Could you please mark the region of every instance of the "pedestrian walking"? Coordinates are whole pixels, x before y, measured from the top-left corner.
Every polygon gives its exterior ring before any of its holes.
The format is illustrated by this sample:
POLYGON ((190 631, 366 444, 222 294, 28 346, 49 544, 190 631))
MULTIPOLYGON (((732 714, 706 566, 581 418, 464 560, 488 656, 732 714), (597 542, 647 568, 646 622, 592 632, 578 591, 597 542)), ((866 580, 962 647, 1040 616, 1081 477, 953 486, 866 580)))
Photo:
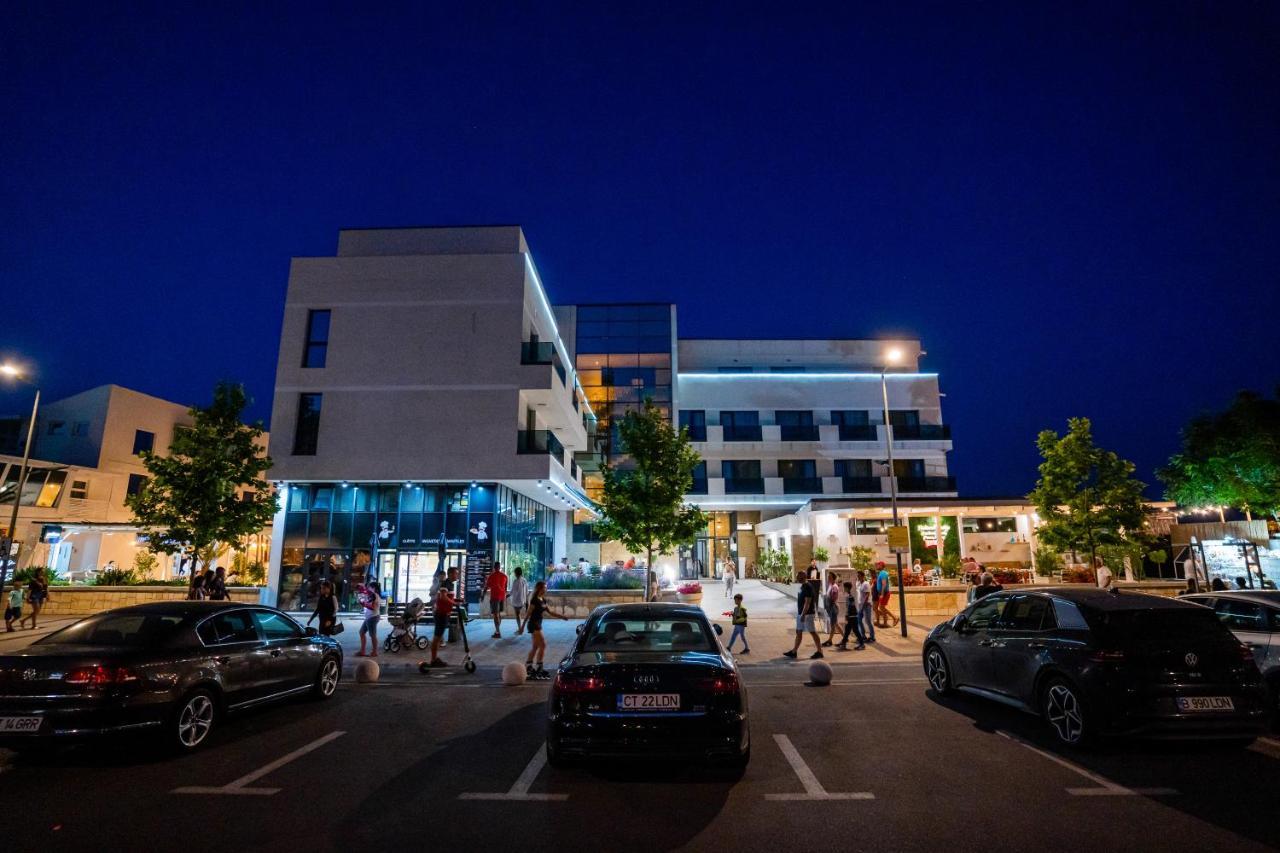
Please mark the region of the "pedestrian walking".
POLYGON ((203 567, 197 570, 194 570, 191 578, 191 584, 188 591, 188 600, 204 600, 205 592, 205 586, 204 584, 207 567, 203 567))
POLYGON ((992 593, 997 592, 1003 589, 1002 585, 994 581, 993 575, 989 572, 984 572, 980 577, 980 584, 974 589, 974 600, 978 600, 992 593))
POLYGON ((855 635, 857 642, 854 650, 865 650, 865 637, 861 625, 861 620, 858 610, 857 602, 858 598, 854 582, 845 581, 842 586, 844 594, 845 612, 845 623, 841 641, 835 648, 840 651, 848 651, 848 639, 851 632, 855 635))
POLYGON ((224 567, 219 566, 207 580, 206 586, 208 599, 215 601, 222 601, 230 599, 227 589, 225 570, 226 571, 224 567))
POLYGON ((337 601, 333 585, 330 581, 326 580, 321 583, 319 594, 314 611, 308 619, 306 625, 310 625, 312 620, 318 618, 318 632, 324 636, 331 636, 335 633, 334 629, 337 621, 337 601))
POLYGON ((828 638, 822 643, 825 648, 833 645, 834 637, 839 628, 839 604, 841 588, 836 577, 832 574, 831 581, 822 600, 827 619, 828 627, 828 638))
POLYGON ((748 618, 746 609, 743 605, 743 594, 734 594, 734 607, 731 613, 731 621, 732 627, 730 639, 726 647, 728 651, 732 652, 735 641, 741 637, 743 645, 742 654, 749 654, 749 642, 746 635, 746 631, 748 618))
POLYGON ((485 583, 484 594, 488 597, 490 610, 494 624, 494 631, 492 638, 501 638, 501 624, 507 595, 508 583, 508 577, 503 571, 500 562, 495 562, 492 570, 487 577, 485 583))
POLYGON ((380 586, 377 581, 371 581, 367 584, 366 591, 361 601, 363 620, 359 631, 361 647, 355 656, 366 656, 365 645, 367 636, 371 641, 371 649, 367 656, 378 657, 377 625, 380 620, 380 610, 382 602, 380 586))
POLYGON ((20 620, 24 596, 23 589, 19 583, 14 582, 8 594, 4 614, 5 628, 6 632, 14 632, 13 622, 20 620))
POLYGON ((810 580, 819 580, 820 572, 816 559, 811 559, 807 572, 807 578, 810 580))
POLYGON ((26 596, 30 609, 30 614, 19 619, 20 627, 30 618, 32 630, 37 628, 38 617, 45 603, 49 599, 48 587, 49 587, 44 568, 39 567, 28 582, 26 596))
POLYGON ((513 609, 517 626, 516 635, 524 633, 524 623, 522 619, 522 613, 527 606, 529 593, 528 581, 523 575, 523 567, 517 566, 514 570, 514 578, 511 583, 508 598, 513 609))
POLYGON ((546 582, 538 581, 529 602, 529 615, 526 625, 531 637, 531 648, 526 663, 526 677, 537 680, 548 680, 550 676, 543 667, 546 644, 542 629, 543 616, 549 615, 567 621, 567 616, 552 611, 548 606, 546 600, 546 582))
POLYGON ((734 597, 734 587, 736 579, 736 567, 732 561, 725 561, 723 577, 725 588, 725 597, 734 597))
POLYGON ((824 658, 820 639, 816 629, 815 618, 819 595, 815 582, 808 579, 805 573, 798 573, 795 580, 800 586, 797 596, 797 611, 793 649, 782 653, 785 657, 796 658, 803 636, 807 632, 812 638, 815 650, 810 659, 824 658))
POLYGON ((876 642, 875 632, 874 603, 871 586, 864 571, 860 570, 856 572, 857 582, 855 589, 857 598, 856 604, 859 618, 862 625, 865 642, 872 643, 876 642))
POLYGON ((433 601, 433 637, 431 647, 430 667, 438 668, 448 666, 447 662, 439 658, 439 648, 445 638, 457 601, 453 592, 454 582, 459 574, 457 568, 449 568, 447 577, 439 586, 433 601))
POLYGON ((1101 557, 1095 557, 1095 567, 1097 586, 1103 589, 1108 589, 1112 587, 1114 583, 1114 576, 1109 567, 1107 567, 1101 557))
POLYGON ((875 601, 877 624, 881 627, 896 627, 899 623, 898 617, 890 613, 888 608, 891 592, 890 579, 889 574, 883 563, 880 563, 873 590, 875 601), (892 626, 888 623, 892 619, 892 626))

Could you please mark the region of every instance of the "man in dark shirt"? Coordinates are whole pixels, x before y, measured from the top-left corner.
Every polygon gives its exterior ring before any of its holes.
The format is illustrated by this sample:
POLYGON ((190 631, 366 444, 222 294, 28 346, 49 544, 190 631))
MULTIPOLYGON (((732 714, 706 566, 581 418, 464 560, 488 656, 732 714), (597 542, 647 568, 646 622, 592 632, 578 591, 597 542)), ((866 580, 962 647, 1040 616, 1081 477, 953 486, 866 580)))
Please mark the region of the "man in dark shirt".
POLYGON ((813 640, 816 652, 809 657, 813 659, 824 657, 821 646, 821 642, 816 629, 815 616, 819 593, 816 581, 810 581, 803 572, 795 577, 799 587, 797 595, 797 613, 795 631, 795 641, 792 650, 782 653, 787 657, 796 658, 804 633, 808 632, 813 640))
POLYGON ((981 576, 979 585, 975 589, 975 601, 995 592, 1001 591, 1003 588, 1001 584, 995 582, 991 572, 984 572, 981 576))

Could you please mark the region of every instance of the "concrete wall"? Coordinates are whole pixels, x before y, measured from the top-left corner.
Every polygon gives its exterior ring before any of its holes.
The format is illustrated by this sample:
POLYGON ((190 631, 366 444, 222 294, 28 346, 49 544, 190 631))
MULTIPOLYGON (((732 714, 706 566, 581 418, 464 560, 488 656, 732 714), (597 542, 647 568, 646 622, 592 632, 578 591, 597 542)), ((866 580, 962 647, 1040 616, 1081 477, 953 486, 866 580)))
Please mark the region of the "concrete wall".
POLYGON ((629 603, 639 603, 643 601, 643 590, 593 591, 557 591, 553 590, 548 592, 548 605, 553 610, 573 618, 586 618, 596 606, 629 603))
MULTIPOLYGON (((104 586, 52 586, 49 598, 41 612, 41 616, 47 618, 90 615, 116 608, 153 602, 185 600, 187 595, 186 587, 168 586, 148 587, 144 586, 108 587, 104 586)), ((229 589, 232 600, 249 603, 258 603, 261 589, 255 587, 233 587, 229 589)), ((24 613, 29 613, 29 608, 24 606, 24 613)))

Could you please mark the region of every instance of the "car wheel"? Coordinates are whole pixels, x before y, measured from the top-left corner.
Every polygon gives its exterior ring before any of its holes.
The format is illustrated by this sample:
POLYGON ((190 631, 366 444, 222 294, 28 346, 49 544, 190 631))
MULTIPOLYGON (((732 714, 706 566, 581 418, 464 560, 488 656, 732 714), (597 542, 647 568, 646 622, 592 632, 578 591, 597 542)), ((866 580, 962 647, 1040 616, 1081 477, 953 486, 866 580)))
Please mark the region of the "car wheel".
POLYGON ((200 747, 207 739, 214 726, 217 716, 216 702, 212 693, 204 689, 197 689, 183 697, 170 719, 167 735, 172 745, 180 752, 190 752, 200 747))
POLYGON ((932 645, 926 650, 924 667, 927 680, 934 691, 940 695, 945 695, 951 693, 953 688, 948 662, 942 650, 936 645, 932 645))
POLYGON ((341 667, 336 657, 325 657, 322 663, 313 686, 312 695, 319 699, 326 699, 332 696, 336 691, 341 675, 341 667))
POLYGON ((561 754, 553 745, 552 741, 548 739, 546 742, 546 756, 548 765, 556 769, 565 769, 572 766, 572 762, 561 754))
POLYGON ((1083 701, 1076 687, 1063 679, 1055 677, 1045 685, 1041 695, 1041 710, 1050 730, 1061 744, 1072 746, 1080 746, 1086 743, 1091 732, 1086 728, 1087 718, 1083 701))

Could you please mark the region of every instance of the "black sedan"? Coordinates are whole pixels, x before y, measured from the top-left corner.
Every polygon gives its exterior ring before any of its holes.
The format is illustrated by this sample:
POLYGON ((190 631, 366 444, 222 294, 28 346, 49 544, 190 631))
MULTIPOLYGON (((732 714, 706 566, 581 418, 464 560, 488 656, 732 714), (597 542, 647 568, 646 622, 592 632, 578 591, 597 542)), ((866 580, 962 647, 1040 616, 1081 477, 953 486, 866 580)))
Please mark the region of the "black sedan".
POLYGON ((1077 746, 1100 735, 1123 734, 1157 737, 1220 738, 1246 743, 1263 732, 1266 720, 1266 691, 1250 649, 1238 641, 1207 609, 1173 599, 1131 592, 1061 587, 1044 590, 1008 591, 983 598, 931 631, 922 647, 925 673, 935 692, 965 691, 1043 716, 1058 742, 1077 746))
POLYGON ((577 640, 558 668, 549 698, 546 749, 549 763, 558 767, 575 758, 635 756, 662 757, 699 756, 723 760, 737 769, 744 769, 750 757, 747 697, 735 663, 699 607, 678 604, 650 603, 598 607, 579 629, 577 640))
POLYGON ((0 656, 0 744, 21 749, 50 739, 154 729, 179 752, 200 747, 223 714, 306 692, 325 699, 335 692, 341 673, 342 652, 335 640, 305 631, 285 613, 267 607, 229 603, 194 602, 160 602, 117 609, 89 617, 51 634, 16 653, 0 656))

